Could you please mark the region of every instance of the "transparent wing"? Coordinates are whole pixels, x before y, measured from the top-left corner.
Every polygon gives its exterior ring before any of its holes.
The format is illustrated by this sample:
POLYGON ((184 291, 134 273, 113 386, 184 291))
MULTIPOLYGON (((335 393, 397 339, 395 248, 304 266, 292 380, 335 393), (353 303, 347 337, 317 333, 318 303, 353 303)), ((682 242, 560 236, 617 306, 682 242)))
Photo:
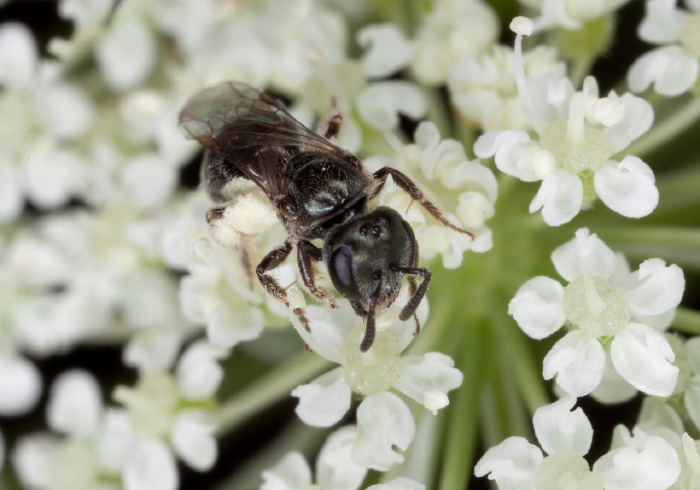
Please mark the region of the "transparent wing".
POLYGON ((215 86, 205 89, 191 98, 180 113, 180 126, 206 147, 212 148, 216 146, 236 149, 254 146, 278 146, 301 147, 327 153, 344 154, 345 152, 299 122, 275 99, 243 83, 237 82, 223 82, 215 86), (225 141, 218 141, 225 134, 225 141))
MULTIPOLYGON (((233 170, 209 169, 209 174, 214 175, 240 173, 257 183, 270 196, 285 190, 286 171, 285 164, 293 154, 303 150, 342 157, 347 153, 307 128, 298 121, 277 101, 268 95, 240 82, 223 82, 215 86, 206 89, 192 97, 180 113, 180 126, 203 145, 218 154, 221 158, 214 160, 223 165, 233 165, 233 170)), ((213 185, 219 187, 226 184, 219 178, 213 185)))

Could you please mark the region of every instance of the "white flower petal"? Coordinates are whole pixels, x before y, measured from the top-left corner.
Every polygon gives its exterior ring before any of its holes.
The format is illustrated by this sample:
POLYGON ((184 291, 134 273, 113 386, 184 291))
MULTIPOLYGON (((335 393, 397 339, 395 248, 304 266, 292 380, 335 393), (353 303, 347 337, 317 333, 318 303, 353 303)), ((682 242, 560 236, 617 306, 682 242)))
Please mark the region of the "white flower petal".
POLYGON ((564 170, 558 170, 544 177, 542 184, 537 194, 531 203, 529 209, 531 214, 542 208, 543 220, 550 226, 558 226, 572 220, 580 211, 583 201, 583 185, 579 177, 574 173, 564 170))
POLYGON ((481 135, 474 144, 474 152, 477 157, 484 159, 494 156, 497 168, 503 172, 528 182, 542 179, 524 164, 528 156, 533 150, 539 148, 530 138, 526 132, 508 130, 506 131, 489 131, 481 135))
POLYGON ((132 335, 129 341, 124 348, 123 359, 125 365, 137 368, 142 373, 148 373, 156 371, 167 371, 173 365, 181 344, 181 334, 168 330, 150 330, 139 331, 132 335))
POLYGON ((641 39, 650 43, 659 44, 669 44, 678 41, 681 33, 681 28, 683 21, 687 18, 687 14, 676 6, 676 0, 649 0, 644 3, 646 12, 642 21, 639 26, 638 34, 641 39))
POLYGON ((676 45, 671 45, 656 49, 639 57, 630 68, 627 79, 630 89, 634 92, 641 92, 645 90, 653 83, 655 92, 670 97, 681 95, 690 89, 698 78, 699 68, 698 59, 690 52, 684 48, 676 45))
POLYGON ((310 468, 304 457, 298 451, 292 451, 284 456, 276 465, 262 472, 263 482, 259 490, 306 490, 312 485, 312 477, 310 468))
POLYGON ((564 288, 560 283, 548 277, 538 276, 528 281, 520 287, 515 296, 509 304, 508 313, 512 315, 522 330, 529 336, 536 339, 541 339, 550 335, 563 326, 566 319, 562 308, 564 288))
POLYGON ((594 184, 596 192, 602 201, 612 210, 626 217, 638 218, 649 215, 658 205, 659 193, 655 185, 654 175, 648 165, 639 158, 632 156, 627 156, 620 162, 609 161, 594 174, 594 184))
POLYGON ((635 272, 619 283, 618 288, 624 291, 630 303, 631 311, 636 315, 660 315, 673 309, 679 305, 685 288, 684 272, 675 264, 667 266, 662 259, 648 259, 640 265, 639 270, 635 272))
POLYGON ((234 347, 237 343, 253 340, 259 337, 263 330, 264 326, 264 317, 262 311, 256 307, 251 307, 243 309, 239 308, 233 309, 222 303, 211 313, 207 326, 207 337, 213 344, 221 347, 227 349, 234 347))
POLYGON ((576 403, 576 397, 565 397, 551 404, 538 408, 534 414, 533 421, 535 432, 538 440, 544 451, 551 455, 555 453, 572 453, 583 456, 589 452, 593 435, 592 425, 580 407, 572 411, 572 409, 576 403))
POLYGON ((111 10, 114 0, 63 0, 59 2, 58 11, 59 15, 63 18, 71 20, 79 27, 100 22, 104 20, 111 10))
POLYGON ((223 370, 217 361, 225 356, 226 351, 214 346, 206 341, 202 340, 191 345, 182 355, 177 367, 177 376, 178 384, 185 398, 191 400, 198 400, 212 397, 218 388, 223 376, 223 370))
POLYGON ((600 383, 590 394, 592 398, 603 404, 616 404, 628 401, 634 397, 639 392, 636 388, 628 383, 615 369, 609 354, 606 354, 605 365, 600 383))
POLYGON ((295 411, 301 420, 308 425, 319 427, 328 427, 338 422, 350 408, 351 400, 351 391, 344 379, 344 372, 341 366, 320 376, 308 384, 299 386, 290 395, 299 398, 299 404, 295 411))
POLYGON ((648 131, 652 125, 654 120, 654 110, 650 103, 645 100, 630 93, 625 93, 621 96, 618 96, 612 91, 609 98, 621 101, 623 105, 624 117, 617 123, 610 127, 606 127, 604 131, 611 144, 611 150, 612 154, 622 151, 625 148, 632 142, 648 131))
POLYGON ((589 275, 604 278, 611 278, 617 266, 617 256, 596 234, 590 234, 588 228, 581 228, 576 231, 575 238, 555 249, 551 255, 552 261, 558 273, 565 279, 570 282, 584 275, 589 275))
POLYGON ((525 439, 521 437, 509 437, 499 444, 487 450, 475 466, 474 473, 478 478, 488 474, 489 479, 494 480, 503 488, 530 488, 526 486, 533 481, 536 469, 543 460, 543 453, 538 447, 531 444, 525 439))
POLYGON ((189 466, 198 471, 207 471, 213 467, 218 453, 217 442, 214 436, 217 425, 215 417, 200 410, 183 410, 178 413, 173 422, 171 437, 174 449, 180 458, 189 466))
POLYGON ((177 490, 179 478, 175 461, 173 455, 164 443, 160 441, 150 440, 141 442, 132 455, 132 457, 122 475, 125 490, 177 490))
POLYGON ((0 25, 0 84, 9 88, 23 88, 30 82, 36 69, 37 61, 37 50, 35 41, 29 29, 22 24, 14 22, 8 22, 0 25))
POLYGON ((122 178, 124 188, 128 190, 130 204, 141 210, 147 210, 159 207, 169 198, 175 186, 178 177, 176 168, 169 162, 155 155, 145 155, 129 160, 124 166, 122 178))
POLYGON ((88 130, 94 119, 94 108, 92 102, 84 91, 69 85, 59 83, 50 86, 38 93, 35 102, 36 112, 39 123, 53 135, 59 138, 72 139, 79 137, 88 130))
POLYGON ((700 428, 700 375, 695 375, 686 385, 683 398, 684 403, 689 416, 697 428, 700 428))
POLYGON ((346 426, 335 431, 328 437, 317 458, 316 465, 316 484, 322 488, 331 488, 335 490, 354 490, 359 488, 368 470, 358 465, 352 460, 351 453, 352 447, 357 437, 357 432, 355 426, 346 426))
POLYGON ((94 377, 86 371, 80 370, 72 370, 62 373, 55 381, 51 388, 47 413, 48 425, 55 431, 70 435, 87 436, 95 431, 101 416, 103 407, 99 387, 94 377))
POLYGON ((130 459, 137 444, 137 438, 133 432, 130 418, 126 410, 121 409, 109 408, 105 414, 102 425, 98 434, 96 444, 96 449, 99 454, 100 461, 104 468, 115 473, 121 473, 130 459))
POLYGON ((648 326, 637 323, 630 323, 619 333, 615 337, 611 344, 610 352, 614 367, 627 381, 639 390, 651 395, 664 397, 672 394, 675 389, 679 368, 671 364, 676 357, 665 337, 660 333, 648 326))
POLYGON ((47 434, 39 434, 21 438, 17 443, 12 454, 12 459, 14 467, 22 483, 24 483, 25 488, 49 488, 52 478, 52 474, 50 470, 53 457, 58 449, 60 442, 55 436, 47 434))
POLYGON ((681 466, 675 450, 669 443, 660 437, 654 436, 647 437, 641 430, 635 428, 635 438, 642 441, 633 441, 634 445, 630 445, 611 451, 599 459, 593 466, 593 471, 601 477, 606 490, 655 490, 669 488, 676 480, 680 474, 681 466))
POLYGON ((368 396, 359 406, 356 413, 357 421, 357 440, 352 450, 352 458, 359 465, 381 471, 387 471, 395 464, 403 462, 404 458, 397 450, 406 451, 415 433, 415 424, 411 412, 402 400, 397 396, 387 392, 381 392, 368 396))
POLYGON ((33 203, 42 208, 54 208, 66 204, 71 196, 81 186, 83 177, 82 168, 83 163, 77 155, 71 152, 38 146, 31 151, 28 157, 29 159, 25 167, 27 180, 27 191, 33 203))
POLYGON ((22 357, 0 354, 0 414, 7 416, 14 416, 24 414, 34 406, 40 396, 42 388, 42 378, 35 365, 22 357))
POLYGON ((366 490, 425 490, 426 486, 407 477, 398 477, 388 482, 381 484, 377 484, 369 486, 366 490))
POLYGON ((413 50, 413 45, 393 22, 385 24, 375 24, 367 26, 359 30, 357 36, 357 41, 359 45, 367 50, 361 60, 362 67, 366 75, 370 78, 381 78, 386 77, 407 66, 410 61, 413 50))
POLYGON ((650 435, 656 435, 662 437, 670 443, 674 448, 678 447, 682 444, 681 437, 685 431, 683 423, 680 416, 673 407, 666 403, 662 400, 654 397, 644 397, 641 409, 637 419, 637 426, 650 435))
POLYGON ((404 114, 413 119, 421 119, 426 113, 426 102, 419 88, 413 83, 402 81, 385 81, 372 83, 358 97, 357 102, 358 114, 373 128, 384 131, 395 129, 399 123, 398 113, 404 114))
POLYGON ((446 395, 448 391, 455 389, 461 385, 463 378, 462 372, 454 367, 454 362, 449 356, 436 352, 432 352, 419 356, 406 356, 401 358, 399 362, 400 370, 399 378, 394 382, 393 387, 402 392, 427 408, 435 415, 437 411, 447 405, 449 401, 446 395))
POLYGON ((127 91, 141 84, 151 74, 156 58, 156 44, 149 27, 144 21, 133 17, 126 20, 113 23, 108 33, 96 44, 96 57, 105 80, 113 90, 122 92, 127 91))
POLYGON ((605 355, 602 347, 598 341, 587 336, 583 331, 576 330, 570 332, 557 342, 546 356, 543 363, 543 373, 544 379, 550 379, 557 375, 556 383, 569 394, 578 397, 588 395, 600 382, 605 363, 605 355))

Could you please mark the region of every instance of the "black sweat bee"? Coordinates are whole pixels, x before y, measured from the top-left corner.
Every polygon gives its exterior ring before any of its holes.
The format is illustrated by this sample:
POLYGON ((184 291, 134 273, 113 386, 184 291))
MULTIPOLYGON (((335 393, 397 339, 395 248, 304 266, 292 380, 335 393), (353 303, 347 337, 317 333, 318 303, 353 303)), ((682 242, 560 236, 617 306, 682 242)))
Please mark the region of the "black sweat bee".
MULTIPOLYGON (((341 132, 343 117, 336 113, 326 120, 320 135, 308 129, 293 117, 278 100, 243 83, 223 82, 193 96, 180 113, 180 125, 206 148, 201 173, 202 182, 214 202, 222 204, 207 211, 207 221, 210 225, 222 216, 228 202, 233 199, 231 183, 236 179, 248 179, 261 188, 274 206, 289 236, 282 245, 268 253, 256 267, 255 272, 265 291, 288 306, 286 292, 268 272, 279 266, 296 246, 299 271, 306 290, 317 300, 337 306, 333 294, 316 285, 315 262, 324 261, 334 288, 350 302, 356 314, 367 318, 366 332, 359 349, 365 353, 374 342, 376 310, 393 303, 399 292, 403 276, 408 275, 410 298, 399 315, 403 321, 412 316, 426 292, 431 279, 430 270, 418 267, 418 247, 412 228, 396 211, 388 207, 368 208, 370 201, 380 193, 388 176, 405 192, 445 226, 473 237, 471 233, 450 223, 411 178, 394 168, 384 167, 372 174, 367 171, 357 156, 333 144, 341 132), (324 243, 322 249, 311 242, 320 238, 324 243), (423 278, 419 286, 416 279, 419 275, 423 278)), ((308 325, 301 311, 295 310, 307 329, 308 325)))

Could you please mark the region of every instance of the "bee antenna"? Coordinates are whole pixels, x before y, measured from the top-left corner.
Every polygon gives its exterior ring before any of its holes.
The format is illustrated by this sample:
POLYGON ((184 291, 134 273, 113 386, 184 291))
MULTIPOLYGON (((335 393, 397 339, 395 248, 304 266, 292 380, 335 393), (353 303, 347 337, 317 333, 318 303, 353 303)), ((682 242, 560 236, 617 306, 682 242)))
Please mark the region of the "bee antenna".
POLYGON ((381 291, 382 283, 381 276, 379 279, 379 283, 376 288, 370 299, 368 307, 367 321, 365 335, 361 343, 360 348, 361 352, 367 352, 374 343, 376 330, 375 321, 376 314, 375 311, 378 297, 381 291))

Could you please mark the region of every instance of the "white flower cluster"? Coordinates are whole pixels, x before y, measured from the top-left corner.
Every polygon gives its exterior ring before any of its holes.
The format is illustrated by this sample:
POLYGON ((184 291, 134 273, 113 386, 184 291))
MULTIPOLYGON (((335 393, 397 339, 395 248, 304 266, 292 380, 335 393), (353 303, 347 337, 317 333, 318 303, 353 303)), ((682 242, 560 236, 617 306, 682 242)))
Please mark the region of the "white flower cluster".
MULTIPOLYGON (((619 96, 614 92, 600 98, 597 83, 593 77, 586 77, 582 91, 576 91, 568 79, 553 71, 526 84, 521 61, 516 72, 519 93, 526 113, 538 136, 535 140, 525 131, 505 130, 489 131, 479 137, 474 147, 475 154, 482 158, 495 156, 496 166, 502 171, 526 182, 541 181, 541 187, 530 205, 530 213, 542 209, 542 217, 548 225, 557 226, 570 221, 584 208, 590 207, 596 198, 600 198, 608 207, 624 216, 636 218, 646 216, 654 210, 658 202, 658 191, 655 186, 653 173, 647 164, 637 157, 627 156, 620 161, 611 159, 649 129, 653 121, 653 110, 647 102, 630 94, 619 96)), ((520 42, 523 31, 519 31, 515 57, 520 58, 520 42)))
MULTIPOLYGON (((567 394, 578 397, 594 392, 603 379, 606 363, 612 363, 614 370, 636 389, 657 396, 669 396, 674 391, 679 369, 671 364, 676 357, 662 332, 669 327, 685 287, 682 269, 675 265, 667 266, 661 259, 649 259, 641 264, 639 270, 631 272, 623 256, 612 251, 595 235, 590 235, 588 229, 580 229, 573 240, 556 249, 551 255, 554 266, 563 278, 569 282, 565 287, 553 279, 541 276, 529 280, 519 290, 509 305, 509 312, 528 335, 537 339, 545 338, 566 325, 569 332, 555 344, 544 360, 544 378, 550 379, 556 376, 557 383, 567 394)), ((609 392, 622 402, 620 390, 601 387, 603 393, 609 392)))

